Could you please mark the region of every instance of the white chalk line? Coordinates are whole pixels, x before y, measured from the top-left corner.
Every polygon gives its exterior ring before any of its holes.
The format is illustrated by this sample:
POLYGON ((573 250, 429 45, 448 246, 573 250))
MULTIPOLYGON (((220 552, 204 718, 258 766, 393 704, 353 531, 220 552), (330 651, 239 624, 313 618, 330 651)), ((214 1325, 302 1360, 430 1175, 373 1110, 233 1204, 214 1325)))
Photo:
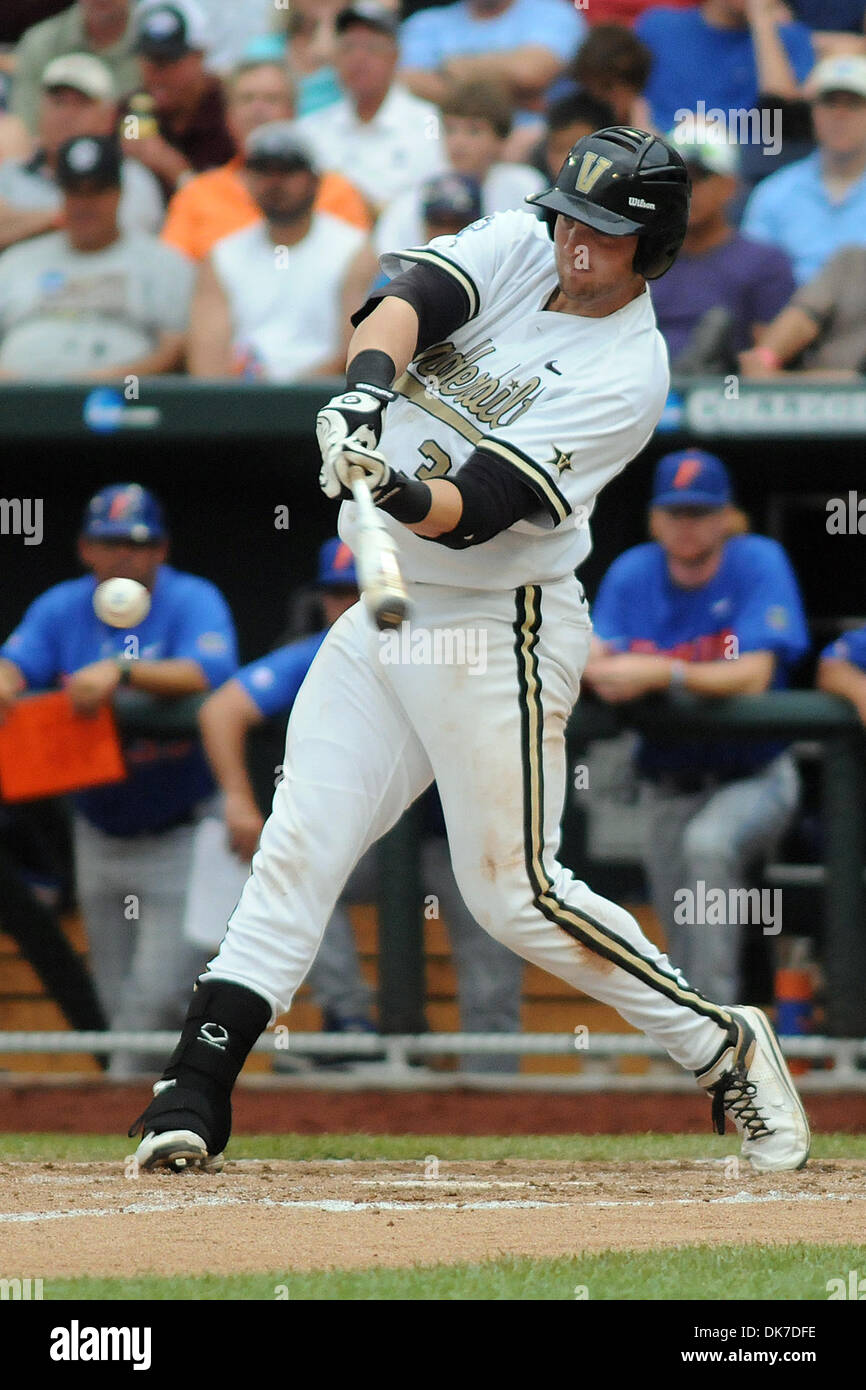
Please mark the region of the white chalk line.
POLYGON ((790 1193, 774 1190, 764 1194, 755 1194, 745 1191, 714 1198, 634 1199, 598 1199, 576 1202, 497 1199, 483 1201, 353 1201, 346 1199, 261 1199, 214 1195, 203 1195, 182 1200, 143 1201, 110 1208, 76 1208, 57 1211, 0 1213, 0 1224, 30 1224, 44 1221, 161 1213, 206 1208, 247 1207, 251 1206, 342 1214, 372 1211, 386 1212, 531 1210, 573 1208, 611 1208, 725 1205, 820 1202, 826 1201, 863 1202, 866 1197, 832 1193, 790 1193))

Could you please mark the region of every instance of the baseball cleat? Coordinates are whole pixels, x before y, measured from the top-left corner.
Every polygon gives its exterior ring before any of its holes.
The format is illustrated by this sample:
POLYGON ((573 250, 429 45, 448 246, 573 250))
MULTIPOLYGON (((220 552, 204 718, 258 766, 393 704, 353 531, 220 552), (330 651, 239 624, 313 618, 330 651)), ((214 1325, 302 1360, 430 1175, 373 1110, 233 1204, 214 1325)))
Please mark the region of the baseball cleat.
POLYGON ((741 1153, 760 1172, 797 1170, 806 1165, 810 1149, 810 1132, 806 1116, 771 1024, 762 1011, 752 1006, 730 1009, 735 1033, 707 1069, 694 1074, 713 1099, 712 1118, 717 1133, 724 1134, 726 1117, 730 1116, 743 1138, 741 1153))
POLYGON ((155 1084, 153 1098, 147 1108, 130 1127, 127 1136, 131 1138, 140 1132, 143 1136, 135 1155, 140 1170, 168 1169, 177 1172, 193 1169, 210 1172, 220 1171, 223 1165, 223 1149, 230 1131, 230 1109, 227 1101, 219 1107, 198 1092, 186 1086, 178 1086, 176 1080, 163 1079, 155 1084))
POLYGON ((148 1132, 144 1136, 135 1154, 137 1165, 143 1171, 166 1169, 177 1172, 198 1168, 202 1171, 217 1172, 223 1168, 223 1154, 209 1155, 205 1141, 201 1136, 189 1130, 170 1130, 160 1133, 148 1132))

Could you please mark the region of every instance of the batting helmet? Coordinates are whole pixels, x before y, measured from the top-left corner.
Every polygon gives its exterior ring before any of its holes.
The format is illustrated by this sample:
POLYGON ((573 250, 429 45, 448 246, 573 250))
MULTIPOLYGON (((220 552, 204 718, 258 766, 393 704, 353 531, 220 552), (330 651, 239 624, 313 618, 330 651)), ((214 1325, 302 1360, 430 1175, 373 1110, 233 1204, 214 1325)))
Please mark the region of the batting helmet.
POLYGON ((557 213, 562 213, 614 237, 638 233, 639 241, 632 266, 647 279, 657 279, 671 267, 686 234, 691 184, 685 163, 676 149, 655 134, 622 126, 603 128, 575 142, 552 187, 525 200, 545 209, 549 231, 552 237, 557 213))

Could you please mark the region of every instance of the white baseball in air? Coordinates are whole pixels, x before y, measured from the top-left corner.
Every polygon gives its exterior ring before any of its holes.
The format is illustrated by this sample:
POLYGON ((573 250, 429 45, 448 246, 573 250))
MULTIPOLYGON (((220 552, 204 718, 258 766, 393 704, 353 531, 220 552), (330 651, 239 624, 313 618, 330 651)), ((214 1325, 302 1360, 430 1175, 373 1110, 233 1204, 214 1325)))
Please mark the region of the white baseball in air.
POLYGON ((100 584, 96 589, 93 596, 93 607, 98 619, 115 628, 136 627, 147 615, 151 606, 151 596, 147 588, 136 580, 125 578, 111 578, 100 584))

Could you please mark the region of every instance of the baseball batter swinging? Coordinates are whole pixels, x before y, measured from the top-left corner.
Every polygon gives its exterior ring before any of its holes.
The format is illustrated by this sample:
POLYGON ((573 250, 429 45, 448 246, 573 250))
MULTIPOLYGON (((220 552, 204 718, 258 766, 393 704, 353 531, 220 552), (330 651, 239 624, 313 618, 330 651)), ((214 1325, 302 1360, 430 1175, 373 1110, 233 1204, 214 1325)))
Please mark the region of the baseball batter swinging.
POLYGON ((335 902, 356 862, 435 778, 440 790, 456 879, 477 922, 514 951, 618 1011, 683 1065, 711 1095, 718 1132, 729 1114, 743 1137, 742 1153, 760 1170, 798 1169, 810 1152, 807 1120, 770 1025, 759 1009, 720 1005, 703 998, 643 934, 631 914, 594 893, 557 859, 567 769, 564 734, 588 653, 592 625, 576 570, 590 550, 589 518, 598 492, 646 445, 659 419, 668 389, 667 357, 646 283, 671 267, 685 234, 689 199, 688 173, 676 150, 651 133, 615 126, 577 141, 552 187, 529 200, 544 209, 544 221, 527 211, 506 212, 382 261, 393 278, 360 309, 348 355, 347 390, 319 412, 320 486, 341 505, 339 532, 351 548, 357 522, 349 484, 360 467, 396 544, 413 606, 412 632, 478 630, 487 645, 485 670, 392 659, 363 604, 354 606, 332 627, 300 691, 288 728, 285 767, 249 878, 218 953, 195 988, 181 1038, 149 1106, 129 1133, 142 1132, 140 1166, 217 1165, 231 1128, 230 1092, 251 1047, 267 1024, 287 1010, 312 961, 335 902))

